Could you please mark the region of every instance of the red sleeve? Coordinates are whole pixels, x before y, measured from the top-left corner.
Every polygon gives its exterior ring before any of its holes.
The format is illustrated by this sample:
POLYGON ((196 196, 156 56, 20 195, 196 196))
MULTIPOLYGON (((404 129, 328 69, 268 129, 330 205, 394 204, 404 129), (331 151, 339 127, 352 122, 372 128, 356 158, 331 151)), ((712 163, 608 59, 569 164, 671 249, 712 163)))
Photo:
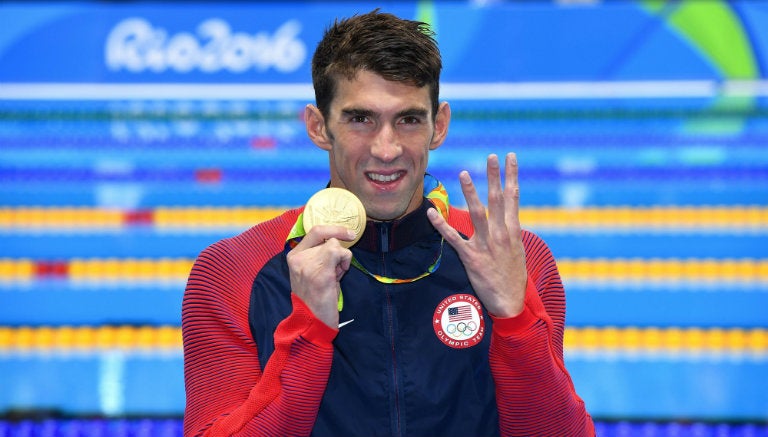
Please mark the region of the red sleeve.
MULTIPOLYGON (((275 334, 275 350, 263 370, 259 364, 256 345, 251 336, 248 320, 248 309, 252 282, 256 273, 270 257, 283 247, 279 238, 268 241, 247 237, 256 235, 285 234, 279 228, 258 232, 252 230, 240 236, 214 244, 201 253, 191 271, 182 306, 182 330, 184 341, 184 362, 186 397, 184 436, 277 435, 308 435, 312 429, 330 370, 333 351, 331 343, 337 331, 320 322, 298 298, 292 295, 293 311, 278 327, 275 334)), ((268 222, 266 226, 276 227, 275 222, 268 222)))
POLYGON ((545 243, 533 233, 523 231, 523 235, 528 273, 528 282, 524 311, 518 316, 504 319, 494 318, 490 352, 490 363, 496 386, 497 401, 502 435, 548 435, 595 436, 595 430, 591 418, 586 411, 583 401, 578 397, 563 361, 563 343, 565 312, 565 295, 554 258, 545 243))
MULTIPOLYGON (((565 294, 553 255, 544 242, 536 234, 523 230, 523 243, 525 248, 528 277, 524 311, 517 316, 510 318, 494 318, 489 359, 496 386, 497 406, 499 412, 501 433, 506 436, 521 435, 529 436, 544 435, 595 436, 594 425, 582 401, 577 395, 563 360, 563 342, 565 318, 565 294)), ((451 208, 449 222, 453 227, 467 236, 472 236, 473 230, 468 211, 451 208)))

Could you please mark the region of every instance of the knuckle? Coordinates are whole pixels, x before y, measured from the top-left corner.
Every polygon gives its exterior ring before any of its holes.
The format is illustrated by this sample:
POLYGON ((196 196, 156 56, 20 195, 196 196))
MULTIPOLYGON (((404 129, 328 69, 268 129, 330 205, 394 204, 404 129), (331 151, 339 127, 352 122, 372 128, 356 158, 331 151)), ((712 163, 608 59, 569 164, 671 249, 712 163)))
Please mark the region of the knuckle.
POLYGON ((502 191, 495 189, 491 190, 489 190, 488 196, 490 201, 499 202, 503 202, 504 198, 504 195, 502 191))
POLYGON ((507 229, 495 229, 492 233, 492 239, 500 243, 505 246, 510 244, 510 235, 507 229))

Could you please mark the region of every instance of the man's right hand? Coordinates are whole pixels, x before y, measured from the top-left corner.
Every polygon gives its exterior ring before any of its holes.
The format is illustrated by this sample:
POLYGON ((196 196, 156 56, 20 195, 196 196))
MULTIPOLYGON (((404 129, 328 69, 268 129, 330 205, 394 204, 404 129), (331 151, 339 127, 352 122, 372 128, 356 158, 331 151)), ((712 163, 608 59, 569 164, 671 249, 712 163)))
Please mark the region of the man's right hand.
POLYGON ((314 315, 330 327, 338 328, 338 302, 340 290, 340 280, 350 267, 353 252, 341 246, 339 240, 350 241, 354 240, 355 236, 354 232, 342 226, 317 225, 312 227, 299 243, 287 254, 287 261, 290 273, 290 281, 292 292, 298 296, 310 309, 314 315))

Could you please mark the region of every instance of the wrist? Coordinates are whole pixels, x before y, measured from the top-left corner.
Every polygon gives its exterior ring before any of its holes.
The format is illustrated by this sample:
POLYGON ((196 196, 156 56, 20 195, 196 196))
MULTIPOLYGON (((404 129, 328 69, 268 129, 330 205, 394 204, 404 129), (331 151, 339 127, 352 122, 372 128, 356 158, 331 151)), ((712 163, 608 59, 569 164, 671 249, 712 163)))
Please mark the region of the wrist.
POLYGON ((315 315, 306 303, 296 294, 292 293, 291 298, 293 307, 293 311, 289 318, 294 317, 304 323, 305 327, 300 335, 310 342, 320 345, 329 345, 335 338, 338 332, 337 323, 333 327, 315 315))

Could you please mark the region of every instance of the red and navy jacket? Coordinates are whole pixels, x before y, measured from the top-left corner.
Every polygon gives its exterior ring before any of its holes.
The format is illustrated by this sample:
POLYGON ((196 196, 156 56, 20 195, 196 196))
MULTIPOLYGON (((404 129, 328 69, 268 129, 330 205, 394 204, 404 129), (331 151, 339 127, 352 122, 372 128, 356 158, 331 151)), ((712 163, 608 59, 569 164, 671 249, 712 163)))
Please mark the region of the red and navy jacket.
MULTIPOLYGON (((471 286, 456 252, 444 241, 426 217, 427 200, 420 209, 394 222, 369 222, 361 240, 350 250, 363 269, 352 267, 341 280, 343 307, 339 315, 341 328, 325 326, 290 290, 285 238, 302 210, 296 209, 207 248, 198 257, 189 278, 182 309, 187 403, 184 421, 184 436, 208 435, 425 436, 545 435, 570 436, 594 435, 593 424, 574 388, 563 363, 564 293, 553 257, 543 241, 532 233, 523 231, 528 277, 525 311, 514 318, 498 319, 484 311, 471 286), (388 283, 377 280, 373 275, 404 279, 420 276, 438 259, 440 263, 433 273, 413 282, 388 283)), ((467 237, 473 234, 468 212, 451 207, 448 222, 467 237)))

